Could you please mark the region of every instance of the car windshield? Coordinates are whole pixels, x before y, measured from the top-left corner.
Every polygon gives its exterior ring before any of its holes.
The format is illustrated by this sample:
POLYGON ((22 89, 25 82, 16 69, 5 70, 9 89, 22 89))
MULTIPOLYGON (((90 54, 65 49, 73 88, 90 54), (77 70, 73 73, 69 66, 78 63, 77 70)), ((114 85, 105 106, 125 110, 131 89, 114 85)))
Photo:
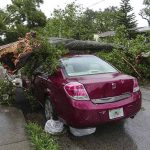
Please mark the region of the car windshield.
POLYGON ((76 57, 66 58, 61 59, 61 61, 63 65, 65 68, 66 72, 68 76, 75 76, 88 75, 99 74, 110 73, 117 72, 117 70, 107 63, 99 58, 95 56, 74 56, 76 57))

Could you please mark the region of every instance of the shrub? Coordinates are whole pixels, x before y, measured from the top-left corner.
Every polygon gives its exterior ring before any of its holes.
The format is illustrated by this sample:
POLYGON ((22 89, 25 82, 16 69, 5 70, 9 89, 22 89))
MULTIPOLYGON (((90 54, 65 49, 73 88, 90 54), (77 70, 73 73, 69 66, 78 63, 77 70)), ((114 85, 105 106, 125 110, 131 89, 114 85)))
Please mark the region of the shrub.
MULTIPOLYGON (((150 38, 148 36, 147 38, 141 35, 139 35, 134 39, 128 40, 125 38, 124 38, 125 40, 124 41, 122 37, 119 42, 119 38, 115 38, 117 39, 117 43, 122 43, 125 49, 121 51, 121 50, 114 49, 113 51, 109 53, 103 52, 99 52, 97 55, 112 64, 121 71, 128 74, 132 75, 139 78, 146 79, 150 79, 150 58, 140 58, 142 52, 149 52, 150 50, 150 44, 145 40, 150 38)), ((122 36, 121 35, 120 31, 118 36, 117 34, 116 36, 118 37, 122 36)))
POLYGON ((32 111, 34 111, 36 109, 38 105, 37 104, 37 100, 33 92, 33 90, 31 86, 28 88, 24 89, 24 92, 26 99, 29 103, 32 111))
POLYGON ((0 79, 0 104, 6 105, 10 105, 14 104, 15 100, 15 93, 13 85, 11 82, 5 79, 0 79))
POLYGON ((57 47, 53 45, 50 44, 47 39, 39 39, 39 44, 38 42, 37 49, 35 44, 33 48, 33 52, 32 56, 27 62, 23 68, 22 71, 23 74, 29 76, 27 77, 31 77, 34 71, 40 66, 42 66, 43 72, 50 74, 52 74, 57 68, 59 64, 59 59, 61 56, 62 55, 66 53, 68 51, 61 46, 57 47))
POLYGON ((102 52, 98 53, 98 56, 106 61, 110 63, 114 66, 120 71, 128 74, 134 75, 133 71, 130 66, 128 66, 122 58, 126 57, 125 53, 118 50, 114 50, 114 51, 108 53, 104 52, 102 52))

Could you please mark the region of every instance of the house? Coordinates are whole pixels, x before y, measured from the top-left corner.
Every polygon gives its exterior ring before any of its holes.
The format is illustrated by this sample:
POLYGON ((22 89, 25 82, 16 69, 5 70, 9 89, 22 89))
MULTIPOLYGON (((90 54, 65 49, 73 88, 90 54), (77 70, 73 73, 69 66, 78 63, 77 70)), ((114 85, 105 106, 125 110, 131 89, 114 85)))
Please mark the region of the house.
MULTIPOLYGON (((94 35, 94 40, 98 41, 103 40, 113 39, 111 38, 115 36, 115 31, 108 31, 106 32, 95 34, 94 35)), ((139 34, 146 34, 150 32, 150 27, 136 27, 138 28, 131 29, 129 30, 134 30, 139 34)))

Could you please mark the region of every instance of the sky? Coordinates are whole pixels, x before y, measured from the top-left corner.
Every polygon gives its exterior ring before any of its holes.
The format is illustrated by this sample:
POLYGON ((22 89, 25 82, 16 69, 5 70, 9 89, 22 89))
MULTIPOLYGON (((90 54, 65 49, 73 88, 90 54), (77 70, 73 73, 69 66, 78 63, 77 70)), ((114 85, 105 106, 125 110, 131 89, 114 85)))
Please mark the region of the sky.
MULTIPOLYGON (((102 10, 110 6, 119 6, 121 0, 76 0, 76 3, 83 5, 81 6, 85 8, 87 7, 91 9, 96 10, 102 9, 102 10)), ((41 9, 45 14, 48 17, 50 17, 50 14, 53 12, 54 8, 64 8, 67 3, 70 3, 75 0, 44 0, 44 4, 41 5, 41 9)), ((143 0, 131 0, 131 6, 132 6, 134 10, 132 11, 135 13, 137 22, 139 27, 149 26, 146 20, 142 19, 140 15, 139 14, 140 10, 144 7, 143 4, 143 0)), ((11 0, 0 0, 0 8, 6 8, 6 5, 11 3, 11 0)))

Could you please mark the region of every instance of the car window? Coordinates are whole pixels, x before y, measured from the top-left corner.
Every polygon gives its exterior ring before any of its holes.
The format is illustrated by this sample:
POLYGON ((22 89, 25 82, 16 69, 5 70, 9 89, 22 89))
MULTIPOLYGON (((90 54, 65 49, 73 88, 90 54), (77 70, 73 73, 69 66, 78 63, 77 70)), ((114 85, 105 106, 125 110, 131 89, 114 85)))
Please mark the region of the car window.
POLYGON ((107 63, 99 58, 95 56, 74 56, 76 57, 66 58, 61 59, 63 65, 65 69, 68 76, 73 76, 88 75, 97 74, 106 73, 110 73, 117 72, 117 70, 107 63))

